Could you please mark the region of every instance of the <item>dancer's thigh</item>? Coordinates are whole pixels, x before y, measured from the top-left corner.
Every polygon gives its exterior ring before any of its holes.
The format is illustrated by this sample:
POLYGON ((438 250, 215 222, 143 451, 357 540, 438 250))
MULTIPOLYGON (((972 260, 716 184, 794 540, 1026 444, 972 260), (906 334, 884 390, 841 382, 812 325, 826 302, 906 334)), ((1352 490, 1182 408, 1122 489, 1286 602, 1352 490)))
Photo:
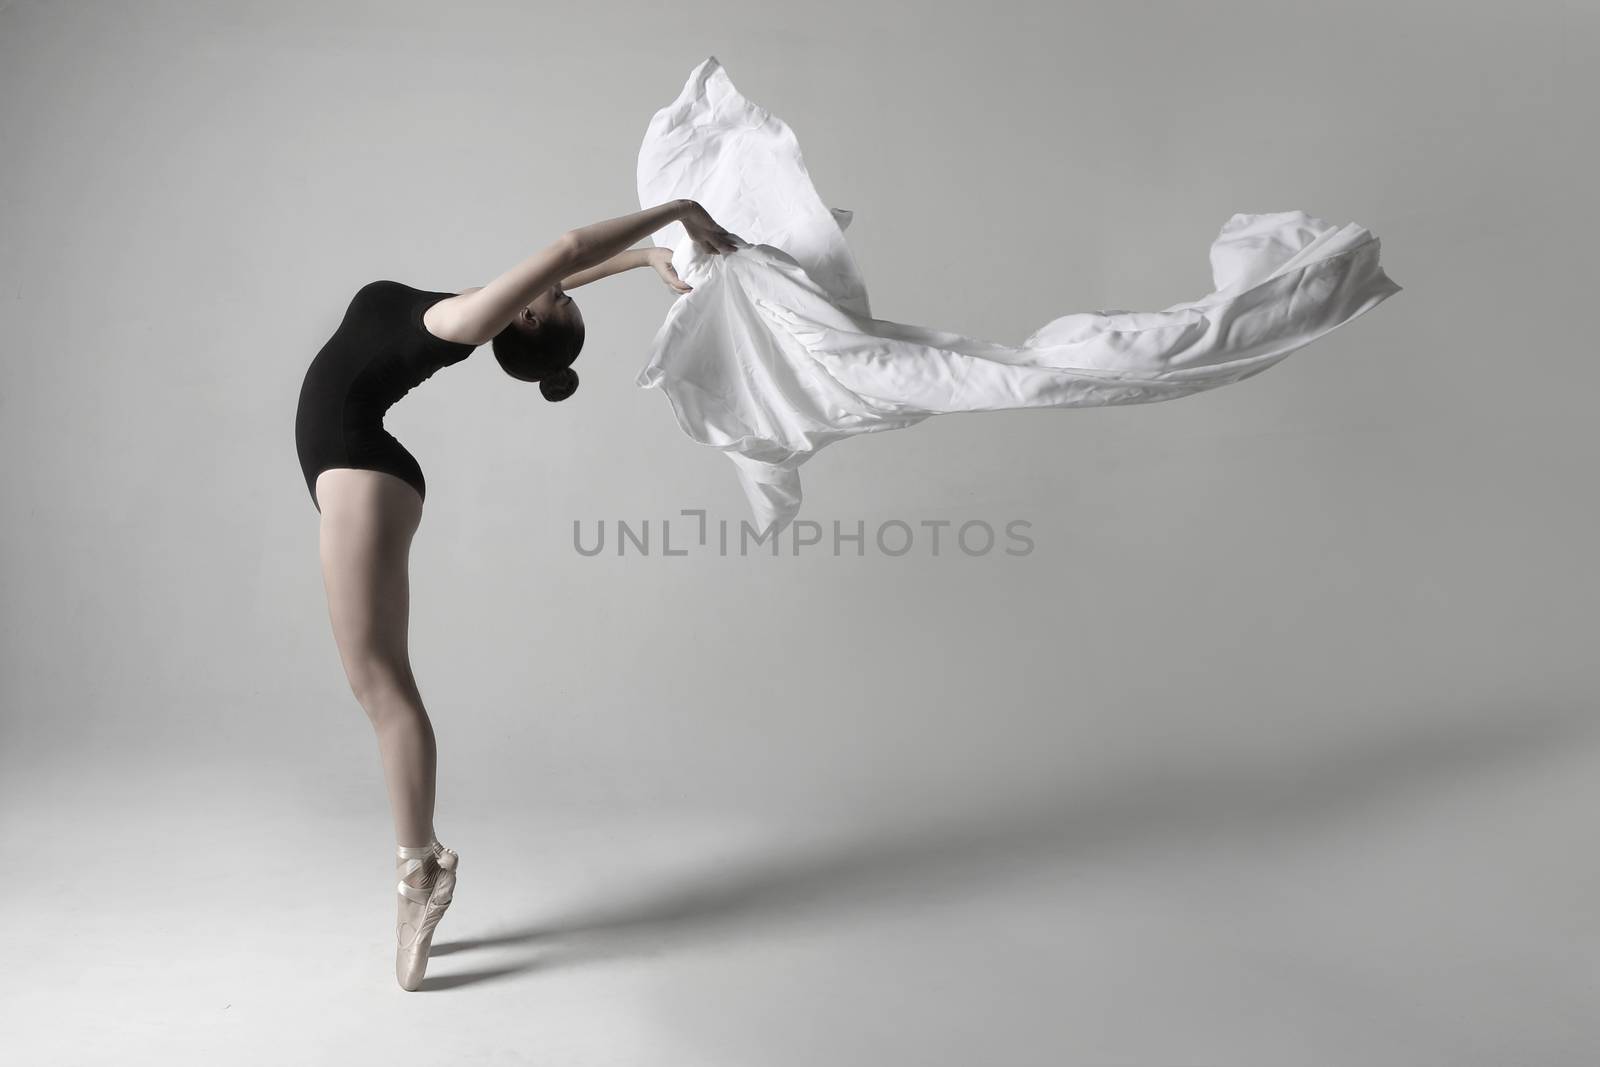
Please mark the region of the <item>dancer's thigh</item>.
POLYGON ((363 704, 391 692, 416 693, 408 653, 409 588, 408 565, 410 543, 420 523, 423 505, 420 495, 402 479, 384 472, 337 467, 320 473, 315 488, 321 508, 319 547, 331 621, 338 649, 352 689, 363 704))

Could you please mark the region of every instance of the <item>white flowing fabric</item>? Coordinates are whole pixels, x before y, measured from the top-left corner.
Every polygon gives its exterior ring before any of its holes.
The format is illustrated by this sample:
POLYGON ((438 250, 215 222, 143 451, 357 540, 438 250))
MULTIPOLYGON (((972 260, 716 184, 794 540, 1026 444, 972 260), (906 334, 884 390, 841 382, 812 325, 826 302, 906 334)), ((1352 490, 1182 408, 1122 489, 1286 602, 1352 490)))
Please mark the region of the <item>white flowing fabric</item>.
POLYGON ((696 67, 675 102, 654 114, 640 149, 637 178, 641 207, 689 197, 749 244, 723 256, 700 253, 677 222, 657 234, 657 241, 674 249, 673 265, 694 290, 676 299, 654 339, 638 385, 662 389, 688 437, 723 451, 734 463, 759 527, 775 532, 795 518, 801 503, 798 467, 828 443, 857 434, 902 428, 939 413, 1143 403, 1184 396, 1251 377, 1401 290, 1379 266, 1379 239, 1359 224, 1335 226, 1300 211, 1232 215, 1209 249, 1215 292, 1153 313, 1105 310, 1058 316, 1015 346, 871 318, 865 286, 843 236, 853 214, 825 207, 813 188, 794 134, 780 118, 742 97, 714 55, 696 67))

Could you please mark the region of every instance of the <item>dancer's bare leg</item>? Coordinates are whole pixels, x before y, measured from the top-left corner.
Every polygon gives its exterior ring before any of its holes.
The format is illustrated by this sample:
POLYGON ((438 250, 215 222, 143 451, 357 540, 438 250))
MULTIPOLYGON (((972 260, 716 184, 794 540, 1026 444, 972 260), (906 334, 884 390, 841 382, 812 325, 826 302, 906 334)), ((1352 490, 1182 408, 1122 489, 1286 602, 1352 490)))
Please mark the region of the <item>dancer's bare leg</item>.
POLYGON ((376 730, 397 840, 396 978, 404 990, 419 990, 424 977, 434 929, 453 898, 458 857, 436 840, 433 823, 436 767, 436 739, 410 667, 408 645, 409 600, 408 551, 422 515, 422 497, 404 480, 382 472, 340 468, 321 472, 315 485, 321 512, 320 551, 333 631, 351 688, 376 730))
POLYGON ((349 684, 376 731, 398 845, 423 846, 433 841, 436 779, 436 739, 411 670, 408 647, 409 593, 408 562, 410 545, 421 519, 423 503, 418 493, 402 479, 379 471, 341 468, 321 472, 315 484, 320 510, 320 554, 333 631, 349 684))

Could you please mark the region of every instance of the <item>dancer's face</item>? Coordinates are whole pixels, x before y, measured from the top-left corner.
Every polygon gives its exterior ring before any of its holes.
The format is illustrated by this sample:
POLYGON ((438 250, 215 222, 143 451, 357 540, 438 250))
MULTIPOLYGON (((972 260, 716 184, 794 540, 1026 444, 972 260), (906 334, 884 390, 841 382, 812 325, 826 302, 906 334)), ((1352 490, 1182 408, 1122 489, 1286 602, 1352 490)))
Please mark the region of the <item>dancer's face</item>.
POLYGON ((543 291, 523 309, 518 321, 525 327, 535 329, 542 323, 561 323, 575 327, 581 326, 583 322, 581 312, 572 297, 564 292, 558 283, 543 291))

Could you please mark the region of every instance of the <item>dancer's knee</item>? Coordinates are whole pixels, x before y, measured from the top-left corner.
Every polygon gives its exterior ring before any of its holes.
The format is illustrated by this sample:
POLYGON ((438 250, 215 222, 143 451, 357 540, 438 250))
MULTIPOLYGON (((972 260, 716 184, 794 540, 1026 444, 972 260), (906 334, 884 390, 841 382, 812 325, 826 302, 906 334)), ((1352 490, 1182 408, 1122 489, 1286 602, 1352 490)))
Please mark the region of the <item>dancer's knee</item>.
POLYGON ((412 711, 416 703, 416 688, 409 670, 403 666, 379 660, 372 660, 350 665, 347 672, 352 693, 373 721, 412 711))

